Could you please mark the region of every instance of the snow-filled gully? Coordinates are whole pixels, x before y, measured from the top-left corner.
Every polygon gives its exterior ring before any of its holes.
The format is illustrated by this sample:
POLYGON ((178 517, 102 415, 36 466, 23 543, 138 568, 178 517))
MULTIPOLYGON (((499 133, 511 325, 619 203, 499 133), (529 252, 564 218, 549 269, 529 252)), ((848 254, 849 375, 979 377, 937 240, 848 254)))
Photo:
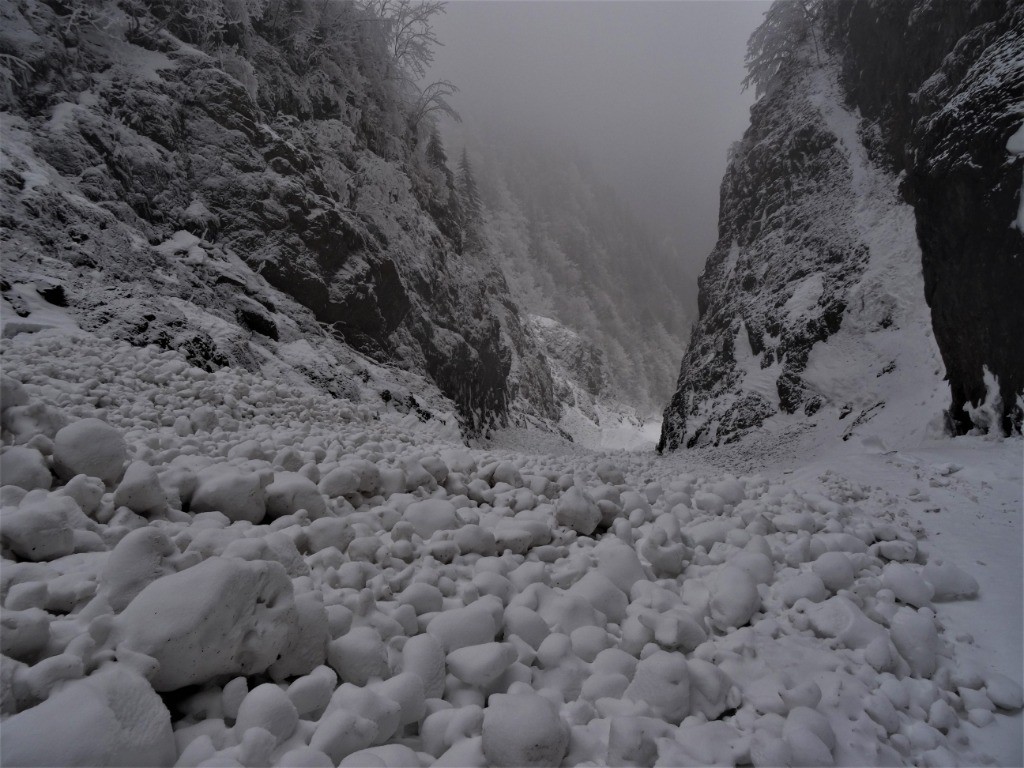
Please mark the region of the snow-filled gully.
MULTIPOLYGON (((991 763, 985 734, 1021 715, 1020 671, 981 664, 944 617, 951 601, 983 605, 972 566, 937 555, 921 515, 907 511, 900 479, 861 477, 865 465, 743 476, 687 469, 685 454, 670 460, 640 453, 539 455, 445 443, 416 420, 286 387, 236 369, 207 373, 188 366, 177 354, 44 330, 4 341, 2 405, 2 640, 0 748, 4 765, 354 766, 701 765, 939 765, 991 763)), ((1019 454, 1019 440, 994 449, 1019 454)))

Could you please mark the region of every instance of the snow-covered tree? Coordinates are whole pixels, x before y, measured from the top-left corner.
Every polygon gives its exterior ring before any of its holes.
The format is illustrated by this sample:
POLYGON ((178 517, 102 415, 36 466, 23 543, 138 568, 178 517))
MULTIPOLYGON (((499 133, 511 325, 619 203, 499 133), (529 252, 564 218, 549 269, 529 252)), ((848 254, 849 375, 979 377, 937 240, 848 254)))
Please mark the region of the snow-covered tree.
POLYGON ((763 94, 774 76, 793 58, 798 46, 811 35, 817 51, 817 41, 813 27, 821 4, 821 0, 776 0, 765 14, 765 19, 748 40, 745 62, 747 74, 743 81, 744 89, 754 86, 756 95, 763 94))
POLYGON ((481 219, 482 207, 479 191, 466 148, 464 148, 460 160, 458 172, 458 187, 467 216, 472 222, 476 223, 481 219))

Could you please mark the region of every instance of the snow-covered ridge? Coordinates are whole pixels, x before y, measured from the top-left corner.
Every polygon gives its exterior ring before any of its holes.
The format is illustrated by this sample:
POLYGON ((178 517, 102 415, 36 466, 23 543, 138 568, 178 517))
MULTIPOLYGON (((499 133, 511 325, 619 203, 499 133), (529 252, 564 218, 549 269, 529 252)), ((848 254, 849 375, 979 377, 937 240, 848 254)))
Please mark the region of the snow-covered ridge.
MULTIPOLYGON (((679 765, 980 764, 986 760, 985 733, 1022 704, 1019 684, 978 661, 965 637, 945 631, 948 603, 977 594, 972 563, 943 560, 905 504, 929 503, 919 489, 902 498, 834 471, 781 477, 737 476, 637 454, 539 456, 505 451, 467 450, 433 423, 294 388, 229 365, 211 373, 189 365, 178 351, 140 348, 85 332, 42 330, 3 341, 0 521, 3 561, 2 754, 3 764, 266 765, 679 765)), ((949 463, 930 472, 937 491, 958 486, 962 466, 949 463)), ((989 444, 1019 451, 1019 441, 989 444)))

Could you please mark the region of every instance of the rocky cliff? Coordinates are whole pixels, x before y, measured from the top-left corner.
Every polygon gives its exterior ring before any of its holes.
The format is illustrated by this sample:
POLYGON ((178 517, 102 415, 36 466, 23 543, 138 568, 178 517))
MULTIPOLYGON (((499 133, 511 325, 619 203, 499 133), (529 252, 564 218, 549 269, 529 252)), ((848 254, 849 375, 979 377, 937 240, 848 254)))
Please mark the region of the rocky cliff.
MULTIPOLYGON (((61 284, 61 301, 81 323, 142 344, 188 347, 205 367, 231 362, 253 366, 281 357, 279 346, 301 339, 324 339, 337 372, 311 377, 318 386, 339 377, 355 390, 353 367, 340 364, 337 356, 370 360, 425 375, 455 404, 461 423, 471 431, 505 420, 514 403, 543 415, 553 413, 550 375, 524 329, 496 259, 467 245, 465 217, 444 157, 416 100, 374 31, 386 27, 359 4, 172 2, 146 4, 109 0, 75 4, 27 0, 0 8, 0 52, 5 160, 2 176, 6 289, 16 284, 61 284)), ((28 314, 11 289, 4 292, 15 312, 28 314)))
POLYGON ((932 397, 937 373, 946 370, 952 395, 949 423, 959 432, 974 426, 962 405, 986 399, 985 369, 1000 381, 1003 429, 1020 424, 1019 394, 1024 373, 1022 305, 1010 295, 1024 283, 1024 242, 1016 219, 1020 202, 1021 158, 1007 151, 1020 122, 1019 94, 1022 86, 1021 8, 1011 3, 891 3, 854 0, 822 6, 804 34, 790 35, 790 50, 751 111, 751 126, 733 151, 721 191, 719 238, 699 282, 699 318, 683 359, 677 391, 665 413, 661 448, 728 442, 756 429, 776 430, 819 422, 847 438, 886 409, 908 411, 932 397))

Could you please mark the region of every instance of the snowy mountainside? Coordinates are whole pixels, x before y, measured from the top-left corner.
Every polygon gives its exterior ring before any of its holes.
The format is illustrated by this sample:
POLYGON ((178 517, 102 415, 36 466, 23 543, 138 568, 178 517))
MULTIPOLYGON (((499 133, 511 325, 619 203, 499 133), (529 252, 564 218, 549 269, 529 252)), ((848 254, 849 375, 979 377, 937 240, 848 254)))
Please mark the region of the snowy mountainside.
MULTIPOLYGON (((835 62, 797 68, 752 108, 752 125, 734 151, 723 183, 719 240, 698 283, 701 320, 695 327, 680 370, 679 388, 665 414, 661 444, 669 449, 734 441, 752 431, 818 428, 847 438, 889 405, 892 412, 906 413, 907 398, 933 405, 943 369, 928 324, 912 210, 898 199, 896 178, 869 158, 859 134, 859 117, 844 106, 835 62)), ((800 50, 804 58, 816 55, 808 44, 800 50)))
POLYGON ((1024 69, 1020 49, 1021 7, 1013 3, 890 3, 856 0, 844 3, 776 4, 774 19, 789 19, 765 37, 780 56, 764 76, 764 97, 751 109, 751 126, 733 150, 721 191, 720 235, 699 282, 699 318, 682 361, 677 391, 665 412, 661 448, 730 442, 755 432, 813 431, 822 439, 871 436, 886 419, 908 426, 906 437, 917 438, 943 410, 945 426, 956 433, 993 427, 1007 433, 1019 428, 1024 362, 1017 339, 1024 333, 1024 313, 1013 293, 1024 278, 1022 231, 1015 225, 1021 202, 1020 161, 1012 138, 1021 127, 1018 100, 1024 69))
POLYGON ((674 352, 680 349, 691 322, 693 287, 679 258, 663 243, 659 243, 608 181, 601 178, 578 152, 546 142, 525 140, 511 129, 495 129, 467 133, 470 157, 477 172, 485 212, 482 230, 490 251, 499 259, 513 293, 526 312, 551 318, 576 332, 601 351, 606 360, 606 396, 647 414, 659 411, 671 393, 675 371, 674 352))
MULTIPOLYGON (((410 107, 375 32, 386 25, 363 5, 294 3, 287 13, 282 2, 231 5, 224 17, 184 3, 147 5, 103 0, 78 9, 31 1, 3 4, 0 37, 5 134, 3 179, 5 277, 11 282, 45 280, 62 284, 67 305, 86 327, 110 326, 110 334, 142 344, 184 345, 211 364, 257 365, 299 336, 332 350, 328 358, 371 359, 431 379, 425 393, 440 388, 469 432, 506 419, 511 406, 547 416, 551 413, 550 386, 537 351, 515 346, 529 343, 502 274, 486 252, 467 252, 463 215, 441 148, 424 148, 429 126, 408 121, 410 107), (510 376, 517 360, 521 379, 538 380, 526 400, 510 376), (349 32, 321 36, 324 24, 349 32), (232 261, 233 278, 217 265, 232 261), (203 242, 187 245, 188 232, 203 242), (185 260, 183 270, 164 263, 185 260)), ((352 372, 331 371, 313 380, 328 389, 352 385, 352 372)))
POLYGON ((552 319, 537 315, 529 315, 528 325, 544 351, 553 378, 555 398, 560 410, 557 422, 560 431, 579 445, 594 449, 607 448, 650 449, 656 440, 657 425, 642 410, 619 401, 611 391, 607 361, 602 351, 571 329, 552 319))

